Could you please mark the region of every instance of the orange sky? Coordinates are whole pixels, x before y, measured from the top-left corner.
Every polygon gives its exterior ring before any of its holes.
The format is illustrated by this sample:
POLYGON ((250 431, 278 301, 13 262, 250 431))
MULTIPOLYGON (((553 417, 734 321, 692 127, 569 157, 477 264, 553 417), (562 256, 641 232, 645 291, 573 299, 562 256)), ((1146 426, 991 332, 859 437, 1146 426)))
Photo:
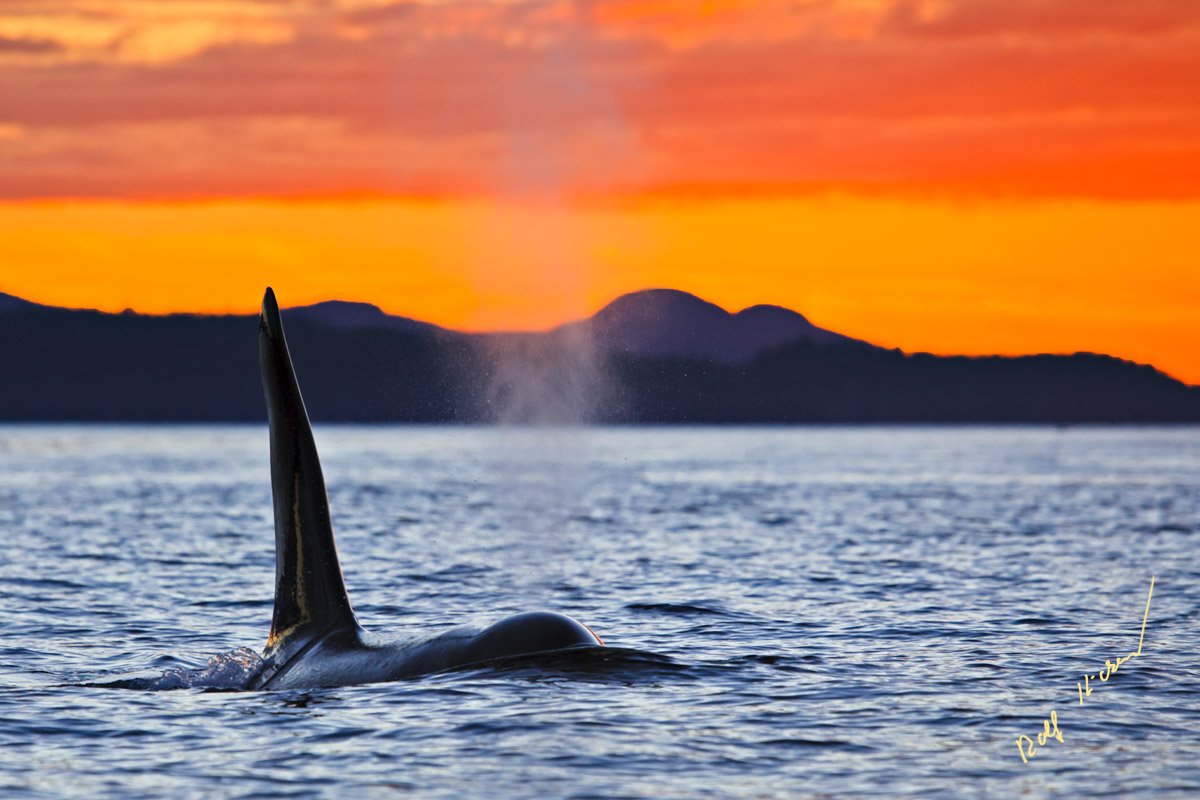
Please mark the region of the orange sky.
POLYGON ((578 0, 293 0, 10 0, 0 7, 0 290, 45 302, 120 310, 253 311, 263 284, 274 284, 287 304, 337 297, 372 301, 393 312, 472 329, 542 327, 592 311, 621 292, 658 285, 687 289, 734 310, 760 301, 788 305, 826 327, 903 349, 971 353, 1097 350, 1150 363, 1200 385, 1200 4, 1167 0, 578 0))

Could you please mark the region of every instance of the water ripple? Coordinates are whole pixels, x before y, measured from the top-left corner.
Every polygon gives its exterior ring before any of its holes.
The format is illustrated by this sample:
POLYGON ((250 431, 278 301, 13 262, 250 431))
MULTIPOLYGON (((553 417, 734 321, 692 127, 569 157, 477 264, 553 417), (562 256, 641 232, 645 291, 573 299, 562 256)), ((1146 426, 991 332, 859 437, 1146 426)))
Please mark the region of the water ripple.
POLYGON ((340 797, 344 796, 649 798, 676 797, 1185 797, 1200 783, 1195 686, 1200 674, 1200 574, 1193 544, 1200 527, 1200 430, 1193 428, 909 428, 508 430, 345 426, 317 428, 346 581, 363 623, 380 636, 422 635, 542 606, 570 613, 591 625, 612 647, 482 665, 390 684, 285 692, 240 692, 270 625, 274 564, 266 431, 258 426, 0 426, 0 600, 0 794, 6 797, 340 797), (1076 682, 1136 648, 1149 575, 1158 578, 1143 652, 1079 705, 1076 682), (1036 733, 1054 708, 1065 736, 1022 765, 1014 739, 1036 733))

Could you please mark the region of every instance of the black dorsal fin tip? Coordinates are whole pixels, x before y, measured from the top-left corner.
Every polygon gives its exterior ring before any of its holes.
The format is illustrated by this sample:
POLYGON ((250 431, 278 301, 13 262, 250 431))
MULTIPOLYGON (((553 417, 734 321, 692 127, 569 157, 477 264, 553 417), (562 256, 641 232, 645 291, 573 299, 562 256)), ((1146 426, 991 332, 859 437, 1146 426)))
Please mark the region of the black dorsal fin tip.
POLYGON ((275 295, 271 287, 267 287, 264 294, 260 316, 260 331, 264 332, 273 337, 282 337, 282 324, 279 314, 279 310, 275 295))
POLYGON ((267 287, 260 317, 260 363, 270 431, 271 471, 276 539, 276 589, 272 628, 266 647, 269 653, 280 647, 292 636, 317 636, 329 631, 358 627, 345 589, 332 528, 324 479, 304 402, 297 383, 274 293, 267 287))

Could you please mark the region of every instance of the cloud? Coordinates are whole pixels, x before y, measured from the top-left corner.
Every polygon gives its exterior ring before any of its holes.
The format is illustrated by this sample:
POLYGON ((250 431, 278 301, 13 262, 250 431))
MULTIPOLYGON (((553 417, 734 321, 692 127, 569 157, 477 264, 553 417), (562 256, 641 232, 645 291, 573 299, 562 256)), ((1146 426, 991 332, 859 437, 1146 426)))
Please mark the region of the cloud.
POLYGON ((383 4, 350 9, 344 12, 341 17, 343 23, 355 26, 373 27, 407 19, 417 12, 418 6, 414 0, 403 0, 399 2, 389 2, 383 4))
POLYGON ((48 38, 31 38, 11 37, 0 35, 0 56, 8 54, 31 55, 40 55, 56 53, 64 49, 62 43, 56 40, 48 38))
POLYGON ((133 58, 129 38, 71 51, 53 61, 0 72, 0 123, 21 129, 21 155, 0 164, 0 184, 10 196, 368 192, 468 194, 807 191, 825 190, 1167 197, 1200 195, 1200 55, 1186 3, 1092 4, 1089 17, 1080 1, 979 0, 933 5, 843 2, 686 3, 664 0, 259 3, 223 0, 220 19, 249 15, 255 35, 226 28, 183 28, 199 6, 181 2, 168 20, 127 1, 105 23, 127 31, 158 30, 165 49, 133 58))
POLYGON ((885 32, 945 38, 1021 35, 1026 37, 1059 39, 1063 37, 1103 33, 1125 38, 1141 36, 1200 32, 1200 4, 1175 0, 1040 0, 956 0, 937 4, 915 0, 903 0, 893 6, 883 27, 885 32))

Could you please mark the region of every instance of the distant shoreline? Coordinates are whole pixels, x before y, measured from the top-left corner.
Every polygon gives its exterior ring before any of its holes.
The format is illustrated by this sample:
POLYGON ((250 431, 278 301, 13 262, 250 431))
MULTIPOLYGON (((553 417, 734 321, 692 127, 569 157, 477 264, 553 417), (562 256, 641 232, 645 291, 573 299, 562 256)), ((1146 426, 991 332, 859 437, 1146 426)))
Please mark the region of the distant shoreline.
MULTIPOLYGON (((317 423, 796 425, 998 425, 1159 424, 1200 423, 1200 387, 1190 387, 1150 366, 1099 354, 1000 356, 940 356, 887 349, 814 326, 796 312, 774 306, 758 306, 733 314, 684 292, 651 290, 621 297, 591 318, 537 334, 465 334, 386 314, 370 305, 332 302, 284 311, 296 369, 304 383, 309 416, 317 423)), ((151 316, 62 309, 6 298, 0 312, 0 422, 254 423, 264 419, 254 316, 151 316)))

